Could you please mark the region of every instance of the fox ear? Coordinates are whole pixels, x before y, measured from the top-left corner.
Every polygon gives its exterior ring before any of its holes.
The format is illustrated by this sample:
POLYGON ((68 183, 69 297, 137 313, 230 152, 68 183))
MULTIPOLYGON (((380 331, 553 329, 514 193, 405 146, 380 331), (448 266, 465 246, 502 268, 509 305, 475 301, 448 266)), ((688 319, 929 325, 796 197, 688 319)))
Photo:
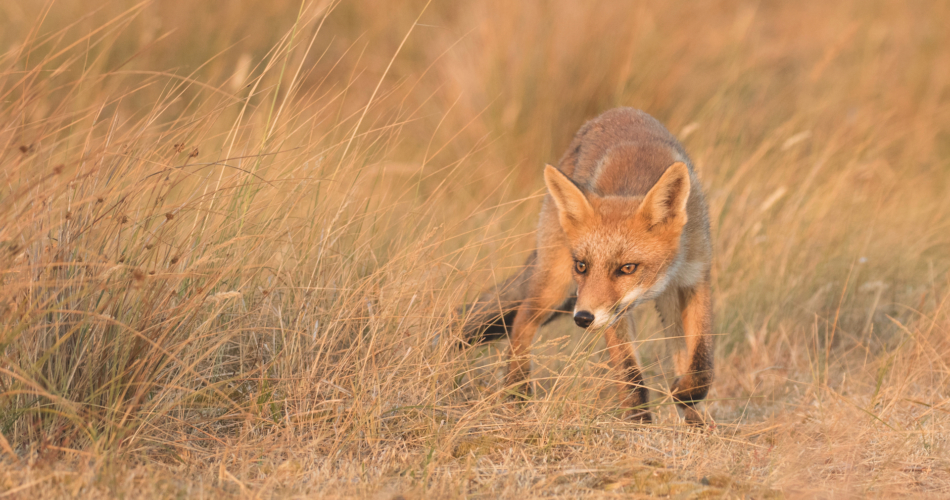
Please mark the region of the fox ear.
POLYGON ((552 165, 546 165, 544 173, 545 183, 557 206, 560 223, 565 232, 571 232, 593 216, 594 210, 582 189, 563 173, 552 165))
POLYGON ((641 205, 640 212, 642 216, 646 218, 650 227, 673 223, 680 228, 687 222, 686 206, 690 191, 690 178, 687 166, 681 162, 677 162, 671 165, 646 195, 641 205))

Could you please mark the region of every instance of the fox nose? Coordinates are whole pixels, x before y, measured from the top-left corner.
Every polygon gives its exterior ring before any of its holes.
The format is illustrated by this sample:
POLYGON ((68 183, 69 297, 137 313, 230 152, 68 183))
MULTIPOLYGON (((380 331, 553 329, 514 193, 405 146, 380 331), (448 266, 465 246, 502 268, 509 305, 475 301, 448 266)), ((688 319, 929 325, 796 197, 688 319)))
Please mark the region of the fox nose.
POLYGON ((594 321, 595 317, 591 312, 587 311, 579 311, 574 314, 574 320, 577 325, 583 328, 587 328, 594 321))

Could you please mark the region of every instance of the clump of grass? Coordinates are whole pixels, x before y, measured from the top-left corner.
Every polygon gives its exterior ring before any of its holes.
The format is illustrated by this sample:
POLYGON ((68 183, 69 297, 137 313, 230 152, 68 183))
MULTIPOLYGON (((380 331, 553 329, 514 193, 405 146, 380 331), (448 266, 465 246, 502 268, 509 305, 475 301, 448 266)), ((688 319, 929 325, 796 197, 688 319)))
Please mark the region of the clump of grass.
POLYGON ((6 6, 0 39, 0 481, 5 494, 25 496, 306 495, 440 497, 642 494, 703 497, 921 494, 940 497, 950 489, 948 379, 950 187, 949 38, 939 23, 950 14, 940 2, 911 8, 897 2, 798 5, 573 3, 405 4, 384 16, 373 3, 251 2, 210 10, 175 0, 152 4, 115 2, 88 13, 83 2, 6 6), (521 408, 503 405, 504 344, 463 352, 454 349, 453 311, 487 284, 505 278, 529 253, 541 195, 540 165, 556 160, 580 123, 617 104, 640 107, 662 120, 692 152, 710 201, 714 232, 718 379, 710 397, 714 428, 700 434, 681 425, 670 405, 671 357, 652 311, 638 312, 638 341, 659 423, 646 427, 620 422, 602 342, 561 323, 543 331, 534 348, 536 397, 521 408))

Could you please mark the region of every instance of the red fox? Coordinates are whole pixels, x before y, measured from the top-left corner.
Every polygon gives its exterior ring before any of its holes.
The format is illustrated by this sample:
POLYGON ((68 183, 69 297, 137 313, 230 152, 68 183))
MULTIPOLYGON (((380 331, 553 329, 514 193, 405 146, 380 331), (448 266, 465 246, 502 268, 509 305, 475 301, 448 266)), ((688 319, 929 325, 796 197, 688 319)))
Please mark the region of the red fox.
POLYGON ((652 299, 670 336, 686 340, 685 360, 680 352, 675 362, 678 377, 670 391, 687 423, 697 425, 705 422, 699 405, 706 396, 713 379, 713 348, 710 275, 712 249, 706 202, 685 150, 662 124, 644 112, 630 108, 613 109, 582 125, 557 167, 546 165, 543 176, 548 190, 540 213, 536 248, 521 270, 493 291, 483 294, 476 303, 465 309, 462 332, 468 345, 509 336, 510 359, 506 385, 522 394, 531 394, 526 382, 530 368, 529 349, 537 329, 559 313, 572 313, 577 326, 604 331, 612 367, 619 372, 624 418, 649 423, 648 393, 630 341, 634 326, 630 309, 643 302, 652 299))

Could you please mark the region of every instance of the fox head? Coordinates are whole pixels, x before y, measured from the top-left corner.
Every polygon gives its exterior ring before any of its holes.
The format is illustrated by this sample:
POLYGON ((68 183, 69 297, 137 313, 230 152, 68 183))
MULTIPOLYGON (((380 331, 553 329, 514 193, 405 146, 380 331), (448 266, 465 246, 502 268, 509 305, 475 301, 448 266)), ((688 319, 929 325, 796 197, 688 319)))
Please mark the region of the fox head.
POLYGON ((612 322, 638 301, 654 298, 661 293, 669 281, 670 266, 676 259, 683 228, 687 221, 687 202, 690 190, 689 171, 683 162, 676 162, 670 166, 645 196, 600 196, 579 186, 555 167, 547 165, 545 169, 545 183, 556 204, 561 226, 569 241, 573 260, 573 276, 578 288, 574 319, 579 326, 599 328, 612 322))

